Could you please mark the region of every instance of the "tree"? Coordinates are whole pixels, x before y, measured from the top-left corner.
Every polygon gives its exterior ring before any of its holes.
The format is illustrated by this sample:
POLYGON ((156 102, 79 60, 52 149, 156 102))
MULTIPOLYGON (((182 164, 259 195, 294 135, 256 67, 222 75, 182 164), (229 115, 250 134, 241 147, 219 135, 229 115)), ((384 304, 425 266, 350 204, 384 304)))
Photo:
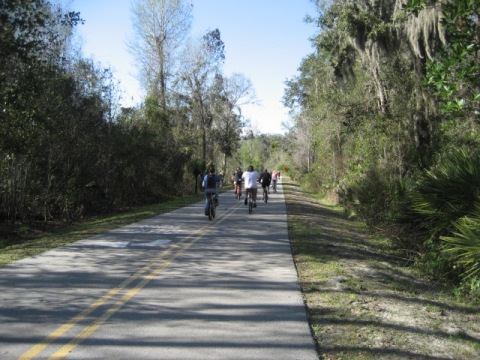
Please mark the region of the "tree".
POLYGON ((453 117, 463 118, 464 121, 472 117, 478 119, 478 113, 480 109, 480 91, 478 81, 478 77, 480 73, 480 66, 478 62, 478 56, 480 51, 479 20, 478 12, 480 4, 477 0, 462 0, 441 2, 437 0, 424 1, 412 0, 404 7, 411 18, 417 19, 432 9, 439 9, 442 15, 442 27, 445 33, 445 40, 439 48, 438 54, 435 58, 431 58, 427 65, 426 77, 427 83, 433 87, 440 100, 443 112, 453 117))
POLYGON ((191 120, 195 125, 200 134, 201 140, 202 161, 206 164, 214 159, 207 160, 207 151, 210 150, 208 146, 208 139, 213 120, 211 101, 216 77, 220 72, 220 68, 223 63, 225 57, 224 52, 224 45, 220 35, 220 31, 217 29, 208 32, 198 41, 192 44, 186 48, 182 57, 182 66, 176 83, 178 92, 183 94, 183 98, 187 100, 191 115, 191 120))
POLYGON ((240 105, 251 103, 255 100, 255 94, 250 80, 241 74, 234 74, 230 77, 225 78, 219 75, 216 76, 215 82, 212 88, 212 109, 214 132, 213 136, 218 144, 224 158, 223 167, 223 174, 227 174, 227 161, 239 148, 239 144, 243 123, 240 105))
POLYGON ((160 106, 165 111, 167 107, 168 83, 174 71, 176 60, 176 53, 187 35, 191 25, 191 8, 182 0, 136 0, 133 4, 133 25, 135 33, 134 39, 130 41, 129 46, 130 51, 140 65, 140 76, 148 92, 158 97, 160 106))
MULTIPOLYGON (((321 178, 322 185, 335 187, 346 210, 360 216, 370 225, 394 234, 399 246, 408 250, 416 249, 423 259, 415 259, 418 264, 424 262, 435 276, 448 277, 447 272, 455 273, 450 257, 442 259, 439 239, 428 235, 430 229, 443 236, 456 225, 460 233, 452 243, 454 253, 473 243, 478 247, 478 206, 461 214, 462 220, 454 224, 433 207, 427 210, 429 218, 419 216, 423 206, 439 203, 451 212, 457 202, 464 205, 465 194, 475 204, 477 194, 458 184, 477 182, 479 131, 479 41, 478 0, 318 0, 319 17, 315 20, 321 30, 313 39, 316 51, 302 62, 300 76, 288 81, 284 101, 292 110, 296 122, 289 136, 296 144, 292 158, 305 166, 299 170, 307 186, 321 178), (452 149, 461 149, 463 158, 473 160, 462 162, 452 156, 452 149), (425 197, 414 197, 421 189, 423 179, 428 179, 425 197), (439 268, 447 270, 441 275, 439 268)), ((468 262, 479 260, 469 256, 468 262)))
POLYGON ((75 91, 73 81, 61 68, 66 56, 66 42, 73 26, 80 22, 79 14, 74 12, 64 13, 59 9, 54 9, 49 2, 41 0, 27 1, 21 0, 5 1, 1 0, 0 5, 0 64, 0 152, 0 184, 1 192, 6 194, 1 203, 1 214, 13 220, 19 217, 23 219, 32 214, 39 215, 37 211, 42 191, 49 180, 48 165, 42 168, 41 157, 46 148, 53 148, 54 144, 49 141, 53 139, 53 129, 58 130, 56 121, 70 119, 72 114, 64 111, 70 97, 75 91))

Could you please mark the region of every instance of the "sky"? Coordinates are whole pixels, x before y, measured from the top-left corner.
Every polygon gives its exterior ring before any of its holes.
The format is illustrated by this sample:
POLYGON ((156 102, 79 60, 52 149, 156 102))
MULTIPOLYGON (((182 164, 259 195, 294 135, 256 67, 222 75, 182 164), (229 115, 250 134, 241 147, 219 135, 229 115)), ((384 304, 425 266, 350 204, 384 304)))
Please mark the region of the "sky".
MULTIPOLYGON (((245 118, 250 120, 252 126, 261 133, 280 134, 286 132, 282 124, 289 121, 288 108, 283 107, 282 100, 285 88, 284 82, 298 74, 298 69, 303 58, 313 51, 310 40, 316 30, 313 24, 307 24, 304 20, 307 15, 315 16, 315 7, 311 0, 185 0, 193 5, 193 20, 191 34, 192 38, 198 38, 210 30, 219 29, 225 46, 226 59, 223 69, 224 75, 229 76, 235 73, 240 73, 251 80, 259 105, 242 106, 242 112, 245 118)), ((137 67, 127 48, 128 39, 132 37, 133 30, 131 26, 131 0, 72 0, 69 6, 72 10, 80 12, 81 18, 85 20, 85 24, 77 26, 76 32, 80 41, 84 56, 92 59, 104 67, 110 67, 125 94, 121 106, 132 106, 140 104, 143 95, 140 85, 136 77, 137 67)))

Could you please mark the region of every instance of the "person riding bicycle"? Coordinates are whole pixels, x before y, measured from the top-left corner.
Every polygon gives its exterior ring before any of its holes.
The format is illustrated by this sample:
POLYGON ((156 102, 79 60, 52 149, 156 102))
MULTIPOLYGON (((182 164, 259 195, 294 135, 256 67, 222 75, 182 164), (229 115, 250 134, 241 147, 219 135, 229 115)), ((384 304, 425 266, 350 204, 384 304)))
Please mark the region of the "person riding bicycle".
POLYGON ((244 204, 247 205, 248 199, 248 194, 251 193, 253 202, 253 207, 256 207, 257 191, 257 180, 258 182, 260 176, 258 172, 253 169, 253 166, 249 166, 247 171, 242 174, 242 180, 244 181, 246 198, 245 199, 244 204))
POLYGON ((205 194, 206 198, 204 209, 205 211, 205 215, 209 215, 208 200, 208 194, 214 194, 214 197, 216 205, 218 206, 218 190, 217 190, 219 182, 221 181, 219 176, 215 174, 215 169, 212 167, 210 167, 207 175, 205 175, 202 184, 205 190, 205 194))
POLYGON ((242 178, 243 173, 240 167, 237 167, 236 171, 234 172, 232 176, 234 184, 235 190, 235 194, 237 195, 238 193, 238 198, 242 197, 241 196, 241 192, 242 178))
POLYGON ((269 174, 268 169, 265 169, 260 178, 260 182, 262 186, 263 191, 267 190, 267 192, 270 185, 272 177, 270 173, 269 174))
POLYGON ((273 171, 272 176, 272 185, 275 192, 276 190, 276 186, 279 175, 279 172, 277 171, 273 171))

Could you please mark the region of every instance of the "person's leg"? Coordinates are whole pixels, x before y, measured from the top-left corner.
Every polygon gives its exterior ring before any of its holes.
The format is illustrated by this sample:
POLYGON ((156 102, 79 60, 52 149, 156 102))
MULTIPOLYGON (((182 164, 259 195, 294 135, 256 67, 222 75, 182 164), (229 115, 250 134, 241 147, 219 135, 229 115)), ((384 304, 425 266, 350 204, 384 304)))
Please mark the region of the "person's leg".
POLYGON ((255 189, 254 187, 252 190, 251 188, 252 194, 252 196, 254 207, 256 207, 257 191, 256 187, 255 189))
POLYGON ((208 195, 206 191, 205 194, 205 200, 204 209, 205 215, 208 215, 208 195))
POLYGON ((252 194, 252 200, 253 198, 253 194, 252 189, 245 189, 245 201, 243 202, 246 206, 248 203, 248 194, 252 194))

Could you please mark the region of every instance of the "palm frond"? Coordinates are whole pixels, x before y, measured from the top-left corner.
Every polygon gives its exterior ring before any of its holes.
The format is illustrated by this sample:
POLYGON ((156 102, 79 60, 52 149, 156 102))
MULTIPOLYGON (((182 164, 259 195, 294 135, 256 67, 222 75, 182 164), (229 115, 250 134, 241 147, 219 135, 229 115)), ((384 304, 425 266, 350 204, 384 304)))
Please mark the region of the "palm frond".
POLYGON ((444 242, 443 251, 451 253, 456 260, 458 264, 465 268, 463 276, 467 278, 478 275, 480 275, 480 211, 477 211, 474 217, 465 217, 453 224, 458 231, 453 232, 453 236, 447 236, 440 238, 444 242))

